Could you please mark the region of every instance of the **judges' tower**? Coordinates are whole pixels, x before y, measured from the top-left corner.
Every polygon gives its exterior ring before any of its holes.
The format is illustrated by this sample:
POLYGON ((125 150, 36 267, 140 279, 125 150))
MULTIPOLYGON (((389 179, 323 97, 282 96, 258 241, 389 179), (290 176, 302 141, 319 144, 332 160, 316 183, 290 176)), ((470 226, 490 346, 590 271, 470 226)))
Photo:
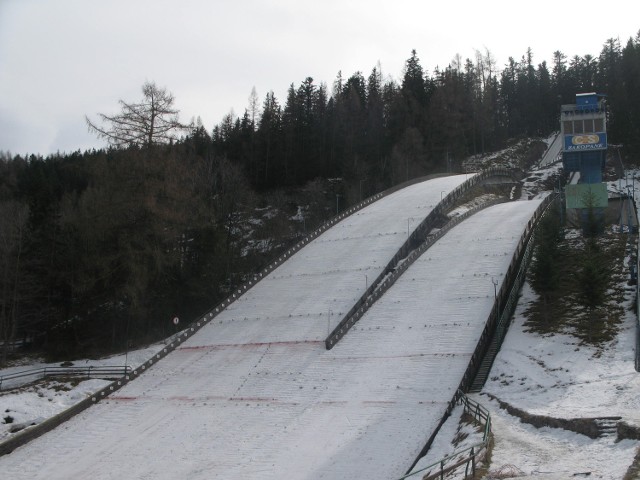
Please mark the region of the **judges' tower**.
POLYGON ((565 172, 578 172, 573 177, 573 181, 565 188, 566 198, 566 206, 569 214, 572 210, 576 212, 584 225, 589 214, 595 214, 600 220, 604 215, 604 211, 608 203, 606 184, 601 181, 605 165, 607 149, 606 116, 606 108, 604 96, 594 93, 582 93, 576 95, 576 104, 561 105, 561 133, 563 140, 562 158, 565 172))

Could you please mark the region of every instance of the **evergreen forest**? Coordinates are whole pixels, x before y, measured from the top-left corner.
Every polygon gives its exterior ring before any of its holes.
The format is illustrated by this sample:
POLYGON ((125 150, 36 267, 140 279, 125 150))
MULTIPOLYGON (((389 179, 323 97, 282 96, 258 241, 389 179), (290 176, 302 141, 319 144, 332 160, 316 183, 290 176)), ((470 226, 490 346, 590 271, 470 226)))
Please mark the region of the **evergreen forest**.
MULTIPOLYGON (((262 101, 253 90, 243 115, 228 114, 210 131, 199 121, 182 129, 180 137, 137 140, 133 136, 103 149, 49 155, 0 153, 0 345, 0 363, 7 360, 12 342, 25 342, 53 360, 118 351, 168 336, 176 328, 170 320, 176 316, 187 323, 219 302, 250 274, 264 266, 281 250, 336 213, 377 192, 428 173, 460 172, 464 158, 501 149, 517 138, 546 136, 559 129, 560 104, 574 103, 576 93, 596 92, 607 96, 609 143, 619 145, 628 160, 640 151, 640 34, 623 44, 617 39, 606 40, 599 54, 569 57, 556 50, 550 64, 535 62, 532 50, 499 66, 488 49, 464 61, 458 56, 443 70, 426 71, 416 51, 411 51, 398 81, 385 77, 380 66, 344 77, 340 72, 330 86, 309 77, 290 85, 285 99, 268 92, 262 101)), ((100 137, 111 134, 89 123, 100 137)))

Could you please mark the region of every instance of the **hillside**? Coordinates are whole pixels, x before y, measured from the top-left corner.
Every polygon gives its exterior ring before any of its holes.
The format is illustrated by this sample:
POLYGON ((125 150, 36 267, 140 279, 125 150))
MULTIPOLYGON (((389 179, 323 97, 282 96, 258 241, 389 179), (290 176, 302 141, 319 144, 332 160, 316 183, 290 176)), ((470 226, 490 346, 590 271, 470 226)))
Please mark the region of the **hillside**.
MULTIPOLYGON (((640 390, 640 378, 634 368, 636 325, 636 285, 630 281, 629 266, 636 260, 638 235, 615 223, 608 225, 598 243, 602 245, 621 244, 612 260, 612 274, 607 301, 594 327, 589 327, 583 311, 575 305, 576 290, 563 290, 565 297, 550 324, 540 325, 534 314, 540 307, 541 300, 526 280, 507 336, 493 365, 489 379, 481 393, 471 396, 491 411, 494 441, 484 479, 529 478, 562 479, 577 477, 612 479, 638 479, 640 460, 640 420, 638 394, 640 390), (590 336, 586 332, 602 332, 590 336)), ((460 418, 460 408, 447 423, 428 455, 421 461, 416 470, 481 440, 481 435, 460 418)), ((556 184, 559 164, 544 168, 532 168, 523 188, 522 195, 534 195, 556 184)), ((610 195, 615 196, 626 191, 627 182, 632 185, 637 199, 640 175, 637 170, 626 170, 627 180, 618 181, 615 162, 607 167, 610 195)), ((570 249, 582 250, 582 232, 570 228, 565 231, 563 243, 570 249)))
MULTIPOLYGON (((495 473, 508 464, 532 477, 544 474, 546 478, 566 478, 567 474, 590 472, 598 478, 620 478, 632 462, 637 444, 632 439, 613 444, 613 437, 590 441, 577 434, 558 429, 537 430, 533 427, 519 427, 516 417, 505 414, 501 408, 507 404, 523 411, 528 415, 567 419, 617 416, 632 427, 640 424, 633 411, 635 405, 634 392, 638 392, 633 367, 633 331, 635 324, 635 314, 630 309, 635 293, 635 289, 622 286, 624 315, 616 329, 615 339, 596 346, 586 345, 566 332, 542 335, 528 327, 526 312, 537 298, 526 284, 511 330, 491 373, 491 378, 477 400, 490 408, 495 418, 494 424, 495 444, 489 471, 495 473), (615 469, 609 464, 611 457, 615 460, 615 469)), ((554 182, 553 177, 558 165, 544 170, 533 169, 520 194, 527 197, 538 195, 554 182)), ((458 436, 455 426, 445 428, 426 460, 439 458, 452 449, 451 440, 458 436)), ((39 397, 56 398, 35 389, 32 393, 39 397)), ((569 236, 575 236, 577 232, 571 231, 569 236)), ((51 384, 52 389, 61 387, 51 384)), ((4 401, 11 396, 2 396, 4 401)))

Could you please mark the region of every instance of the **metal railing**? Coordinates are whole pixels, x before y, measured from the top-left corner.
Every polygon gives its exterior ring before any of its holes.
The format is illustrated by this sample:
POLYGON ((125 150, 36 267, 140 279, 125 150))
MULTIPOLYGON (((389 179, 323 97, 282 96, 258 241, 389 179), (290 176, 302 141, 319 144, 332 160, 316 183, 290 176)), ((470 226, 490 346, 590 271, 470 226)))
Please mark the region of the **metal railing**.
POLYGON ((406 270, 425 252, 449 231, 461 222, 479 211, 502 202, 495 200, 473 208, 460 215, 453 218, 435 233, 428 236, 420 246, 409 252, 406 256, 396 255, 389 266, 383 271, 381 279, 373 283, 351 309, 347 313, 325 340, 325 347, 330 350, 386 291, 390 289, 406 270))
POLYGON ((68 377, 78 377, 90 379, 94 378, 113 379, 124 376, 131 371, 131 366, 103 366, 65 367, 60 366, 56 367, 45 367, 20 371, 4 375, 0 375, 0 391, 18 387, 28 383, 51 377, 67 378, 68 377))
POLYGON ((477 463, 483 459, 489 444, 492 431, 491 417, 489 412, 485 407, 466 396, 463 392, 459 390, 456 395, 456 405, 464 405, 464 412, 470 415, 478 425, 483 425, 483 440, 471 446, 458 450, 431 464, 402 476, 397 480, 405 480, 421 473, 421 480, 443 480, 444 476, 458 469, 463 466, 465 467, 464 478, 475 476, 477 463))
MULTIPOLYGON (((118 390, 143 373, 155 363, 163 358, 177 348, 190 337, 207 324, 261 280, 278 267, 292 255, 340 221, 376 201, 404 188, 442 175, 431 175, 424 177, 417 178, 395 186, 383 192, 374 195, 335 216, 316 229, 301 240, 294 246, 288 249, 261 271, 253 276, 243 284, 235 288, 233 293, 220 303, 202 315, 198 316, 184 329, 172 338, 169 344, 153 355, 146 361, 133 370, 127 370, 125 375, 66 410, 37 425, 19 432, 7 440, 0 442, 0 455, 7 454, 14 449, 47 432, 118 390)), ((492 176, 504 176, 513 177, 514 171, 498 167, 489 169, 473 176, 465 182, 466 188, 458 187, 444 198, 438 207, 442 206, 457 199, 473 186, 479 184, 485 179, 492 176)))
POLYGON ((235 288, 233 293, 220 303, 202 315, 198 316, 180 332, 171 337, 168 344, 136 368, 127 370, 126 374, 82 401, 41 423, 17 433, 8 439, 0 442, 0 456, 9 453, 14 449, 23 445, 49 431, 123 387, 130 381, 142 374, 155 363, 163 358, 177 348, 190 337, 207 324, 261 280, 278 267, 292 255, 340 221, 374 202, 408 186, 428 180, 443 175, 431 175, 424 177, 417 178, 395 186, 385 191, 374 195, 364 200, 333 217, 302 239, 294 246, 286 250, 260 272, 252 275, 250 279, 240 286, 235 288))
POLYGON ((451 228, 468 216, 489 205, 482 206, 453 219, 442 229, 434 235, 429 235, 430 231, 434 228, 439 219, 444 217, 444 212, 449 209, 468 192, 488 179, 495 177, 505 177, 512 179, 518 172, 514 170, 500 167, 492 167, 481 172, 468 179, 453 190, 441 200, 417 227, 379 275, 350 310, 346 314, 325 340, 326 349, 332 349, 353 326, 379 297, 393 284, 402 272, 437 240, 451 228))
POLYGON ((497 293, 495 301, 475 350, 472 356, 459 388, 463 391, 467 392, 477 373, 481 363, 489 347, 491 341, 496 331, 500 319, 506 310, 507 300, 513 295, 512 290, 520 269, 525 252, 528 246, 531 235, 539 220, 551 203, 557 197, 554 195, 549 195, 543 201, 536 210, 527 224, 513 255, 511 262, 504 277, 501 287, 497 293))
MULTIPOLYGON (((640 278, 636 282, 636 328, 635 335, 636 333, 635 352, 635 370, 640 373, 640 278)), ((638 276, 640 277, 640 234, 638 237, 638 242, 636 246, 636 272, 638 272, 638 276)), ((635 200, 634 205, 635 207, 635 200)))
POLYGON ((521 261, 529 244, 530 237, 539 220, 555 197, 553 194, 544 199, 533 214, 526 226, 514 253, 501 287, 499 291, 482 333, 456 392, 435 429, 418 456, 409 469, 413 469, 419 460, 427 453, 440 429, 455 407, 460 392, 468 392, 487 352, 496 331, 501 311, 504 315, 505 310, 499 306, 506 306, 507 293, 510 293, 522 265, 521 261))

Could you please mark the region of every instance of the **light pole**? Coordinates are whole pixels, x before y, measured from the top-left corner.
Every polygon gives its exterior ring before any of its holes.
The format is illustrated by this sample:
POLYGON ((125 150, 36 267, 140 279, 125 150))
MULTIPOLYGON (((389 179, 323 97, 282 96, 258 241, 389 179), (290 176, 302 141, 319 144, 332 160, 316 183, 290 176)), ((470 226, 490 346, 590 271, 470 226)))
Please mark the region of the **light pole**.
POLYGON ((413 221, 414 219, 413 217, 409 217, 408 219, 407 217, 407 236, 409 239, 410 235, 410 221, 413 221))
POLYGON ((127 317, 127 321, 125 335, 125 360, 124 375, 126 376, 128 369, 128 352, 129 344, 128 346, 129 340, 129 324, 130 320, 128 316, 127 317))
POLYGON ((368 277, 366 273, 365 276, 365 292, 368 288, 368 277))
POLYGON ((359 182, 360 186, 360 201, 361 203, 363 199, 362 188, 363 182, 367 180, 366 177, 365 179, 361 179, 359 182))
POLYGON ((500 317, 500 309, 499 305, 497 301, 497 290, 498 280, 493 277, 492 276, 491 280, 494 287, 494 302, 496 305, 496 321, 498 321, 500 317))
POLYGON ((336 216, 338 215, 339 209, 339 199, 341 195, 340 194, 336 194, 336 216))
POLYGON ((408 154, 406 157, 406 180, 408 183, 409 175, 409 167, 408 154))

